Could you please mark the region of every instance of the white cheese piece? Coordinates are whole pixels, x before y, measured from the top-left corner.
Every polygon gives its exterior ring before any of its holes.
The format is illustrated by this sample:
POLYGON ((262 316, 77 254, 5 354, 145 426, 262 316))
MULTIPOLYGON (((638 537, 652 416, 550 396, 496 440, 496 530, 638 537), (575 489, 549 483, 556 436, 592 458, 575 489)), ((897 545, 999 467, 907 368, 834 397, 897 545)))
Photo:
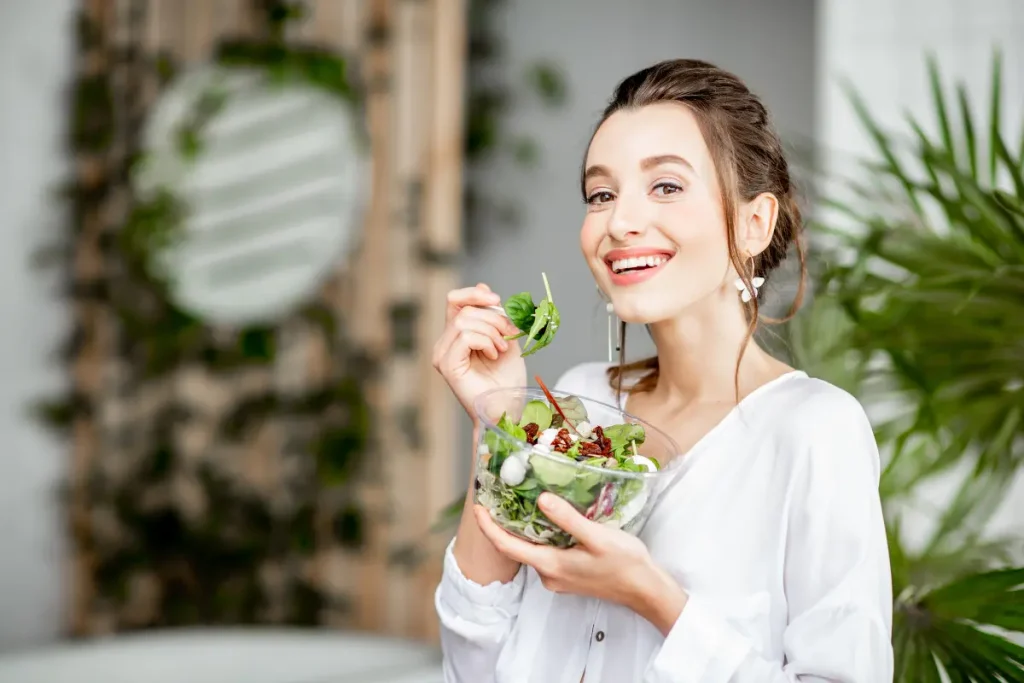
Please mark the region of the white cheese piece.
POLYGON ((526 472, 526 466, 523 461, 516 457, 508 457, 502 464, 500 471, 500 477, 505 484, 509 486, 517 486, 522 483, 525 478, 526 472))
POLYGON ((542 431, 538 436, 537 443, 544 446, 551 447, 554 440, 557 435, 559 430, 554 428, 549 428, 542 431))

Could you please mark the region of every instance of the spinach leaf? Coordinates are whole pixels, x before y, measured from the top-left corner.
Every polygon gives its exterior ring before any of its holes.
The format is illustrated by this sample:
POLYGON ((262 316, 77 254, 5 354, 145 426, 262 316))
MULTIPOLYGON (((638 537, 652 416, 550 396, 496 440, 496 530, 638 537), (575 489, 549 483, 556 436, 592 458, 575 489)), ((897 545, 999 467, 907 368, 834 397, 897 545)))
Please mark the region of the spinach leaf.
POLYGON ((534 323, 536 305, 533 301, 530 292, 522 292, 507 299, 504 305, 504 310, 513 324, 525 334, 531 329, 534 323))
POLYGON ((604 435, 611 441, 612 450, 623 455, 632 455, 632 452, 626 452, 627 447, 631 451, 631 442, 635 442, 638 446, 644 443, 645 437, 645 432, 642 425, 629 423, 623 423, 610 426, 603 430, 604 435))
POLYGON ((550 340, 543 344, 539 343, 545 338, 545 332, 551 317, 551 313, 552 305, 548 299, 543 299, 536 309, 534 323, 527 334, 528 339, 522 353, 523 357, 530 355, 549 343, 550 340), (537 342, 530 348, 531 341, 537 342))
POLYGON ((519 334, 504 337, 509 340, 518 339, 525 336, 527 340, 522 352, 523 357, 531 355, 552 342, 560 324, 560 314, 554 303, 546 273, 541 273, 547 297, 535 304, 529 292, 522 292, 506 299, 504 309, 510 320, 520 331, 519 334))

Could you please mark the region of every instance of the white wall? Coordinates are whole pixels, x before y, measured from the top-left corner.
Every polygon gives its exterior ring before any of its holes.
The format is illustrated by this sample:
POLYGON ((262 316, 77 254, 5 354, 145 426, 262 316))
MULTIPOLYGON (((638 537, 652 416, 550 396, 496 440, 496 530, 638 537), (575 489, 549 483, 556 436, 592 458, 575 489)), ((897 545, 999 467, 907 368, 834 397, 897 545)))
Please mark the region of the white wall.
POLYGON ((901 126, 904 111, 910 111, 931 127, 931 100, 925 64, 925 53, 933 52, 945 79, 964 79, 975 102, 985 108, 989 97, 992 51, 997 45, 1003 49, 1003 120, 1019 131, 1024 110, 1024 4, 1018 0, 821 0, 819 16, 819 135, 821 142, 846 158, 869 150, 868 140, 840 88, 839 77, 847 78, 871 105, 872 112, 883 124, 901 126))
MULTIPOLYGON (((933 109, 924 56, 932 52, 947 84, 956 78, 965 80, 980 125, 979 142, 984 148, 990 92, 992 51, 997 45, 1003 50, 1003 128, 1014 132, 1010 139, 1012 150, 1024 123, 1024 4, 1019 0, 821 0, 819 14, 818 91, 819 99, 818 139, 829 152, 822 160, 830 174, 852 173, 857 159, 874 151, 840 86, 840 78, 848 80, 865 99, 879 123, 904 135, 911 131, 904 123, 904 112, 910 112, 930 131, 934 130, 933 109)), ((936 481, 923 491, 922 503, 911 510, 905 525, 910 543, 920 540, 930 527, 931 513, 949 499, 957 480, 956 476, 936 481)), ((989 531, 995 534, 1024 532, 1024 475, 1018 477, 1001 510, 994 517, 989 531)))
POLYGON ((63 448, 28 419, 26 411, 31 400, 60 387, 60 371, 46 356, 63 335, 63 310, 46 291, 47 279, 31 268, 30 254, 56 228, 61 214, 50 193, 65 168, 62 137, 66 113, 63 90, 70 76, 72 0, 0 3, 0 263, 0 317, 0 439, 4 445, 0 462, 0 650, 36 644, 56 637, 62 624, 62 518, 56 505, 57 485, 65 464, 63 448))

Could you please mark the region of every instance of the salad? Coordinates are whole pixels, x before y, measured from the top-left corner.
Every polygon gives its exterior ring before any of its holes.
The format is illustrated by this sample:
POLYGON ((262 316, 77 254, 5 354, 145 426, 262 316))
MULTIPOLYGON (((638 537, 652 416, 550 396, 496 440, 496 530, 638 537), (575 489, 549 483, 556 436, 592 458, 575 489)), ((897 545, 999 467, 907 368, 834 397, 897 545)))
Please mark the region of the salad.
POLYGON ((479 459, 475 498, 478 503, 486 507, 501 527, 531 541, 563 547, 571 546, 575 539, 549 521, 537 507, 536 500, 542 492, 549 491, 567 500, 589 519, 627 530, 641 518, 649 498, 647 473, 660 471, 658 460, 639 454, 646 437, 643 425, 626 422, 604 426, 590 424, 585 406, 578 397, 570 396, 555 399, 537 377, 547 400, 531 400, 526 403, 517 422, 503 414, 496 424, 497 429, 488 429, 479 445, 479 459))

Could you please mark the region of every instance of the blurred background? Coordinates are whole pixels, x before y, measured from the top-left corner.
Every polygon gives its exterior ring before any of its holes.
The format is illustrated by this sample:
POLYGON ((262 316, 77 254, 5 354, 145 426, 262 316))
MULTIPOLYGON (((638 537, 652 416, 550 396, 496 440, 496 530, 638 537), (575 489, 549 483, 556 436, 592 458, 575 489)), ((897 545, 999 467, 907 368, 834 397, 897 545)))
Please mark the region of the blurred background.
MULTIPOLYGON (((892 555, 898 680, 1024 681, 1023 483, 1024 437, 1024 5, 1018 0, 753 0, 612 2, 605 0, 9 0, 0 5, 0 231, 4 332, 0 334, 0 401, 0 682, 258 682, 441 681, 433 598, 442 550, 452 534, 450 503, 466 489, 470 427, 430 365, 430 349, 443 326, 445 291, 484 280, 504 297, 528 289, 539 299, 545 272, 563 322, 556 342, 530 359, 531 371, 551 381, 573 364, 606 357, 606 316, 578 250, 580 164, 594 123, 619 79, 662 58, 699 57, 736 72, 765 100, 789 149, 811 221, 813 297, 800 316, 763 339, 798 366, 856 393, 874 420, 886 467, 882 480, 892 555)), ((787 306, 794 282, 783 275, 768 288, 768 305, 787 306)), ((645 335, 632 333, 629 355, 647 354, 645 335)))

